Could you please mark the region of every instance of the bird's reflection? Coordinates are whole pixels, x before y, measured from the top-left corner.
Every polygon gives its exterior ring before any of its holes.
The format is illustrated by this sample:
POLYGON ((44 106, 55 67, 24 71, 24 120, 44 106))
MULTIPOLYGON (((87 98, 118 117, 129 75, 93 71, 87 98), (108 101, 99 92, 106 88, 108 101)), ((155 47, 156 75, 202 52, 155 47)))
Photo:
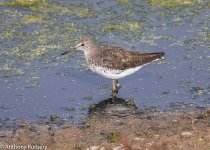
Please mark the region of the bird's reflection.
POLYGON ((109 117, 114 116, 123 117, 138 113, 140 113, 139 112, 134 100, 133 99, 127 100, 121 98, 117 98, 117 96, 113 101, 113 98, 109 98, 102 101, 101 101, 97 104, 92 105, 89 109, 89 117, 95 116, 100 117, 109 117))

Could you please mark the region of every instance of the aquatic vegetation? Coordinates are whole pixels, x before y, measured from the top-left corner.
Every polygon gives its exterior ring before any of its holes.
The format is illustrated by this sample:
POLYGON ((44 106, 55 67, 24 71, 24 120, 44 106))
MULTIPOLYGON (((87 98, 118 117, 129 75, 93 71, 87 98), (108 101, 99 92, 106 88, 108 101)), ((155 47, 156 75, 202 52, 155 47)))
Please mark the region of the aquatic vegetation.
POLYGON ((150 34, 148 37, 152 39, 158 40, 159 39, 163 39, 165 37, 161 35, 158 35, 150 34))
POLYGON ((29 85, 26 86, 26 88, 36 88, 40 87, 40 83, 37 81, 32 81, 34 82, 30 82, 29 85))
POLYGON ((209 44, 210 40, 210 32, 207 30, 205 30, 201 32, 200 31, 199 35, 203 40, 204 42, 208 42, 209 44))
MULTIPOLYGON (((88 17, 92 15, 93 13, 94 12, 84 7, 82 7, 79 5, 72 5, 68 7, 63 6, 56 3, 51 2, 47 0, 13 0, 15 1, 7 2, 0 2, 0 6, 11 7, 22 7, 22 8, 36 12, 47 14, 54 13, 56 12, 60 14, 61 15, 69 14, 70 15, 74 15, 78 17, 88 17)), ((28 16, 28 19, 27 17, 24 19, 31 21, 37 20, 35 21, 37 21, 41 19, 40 17, 34 16, 28 16)))
POLYGON ((65 109, 69 111, 74 111, 76 109, 73 107, 69 107, 65 109))
POLYGON ((3 77, 8 78, 10 78, 14 76, 17 76, 25 74, 25 73, 22 68, 18 68, 18 67, 12 64, 4 63, 6 64, 0 65, 0 71, 3 75, 3 77))
POLYGON ((6 64, 0 68, 0 70, 9 71, 14 69, 14 66, 13 66, 6 64))
POLYGON ((104 26, 103 25, 102 30, 111 30, 109 31, 115 30, 119 30, 123 27, 119 25, 106 25, 108 26, 104 26))
POLYGON ((57 76, 65 77, 70 76, 70 73, 68 72, 60 72, 55 74, 59 75, 57 76))
POLYGON ((109 32, 114 31, 129 32, 129 31, 134 32, 140 32, 140 27, 145 23, 141 22, 124 22, 120 24, 114 24, 106 25, 101 27, 102 31, 111 31, 109 32))
POLYGON ((42 45, 38 46, 39 47, 33 49, 30 51, 26 51, 23 49, 17 48, 13 48, 13 49, 10 55, 15 55, 17 57, 23 58, 25 60, 33 60, 37 59, 41 56, 42 56, 48 52, 49 52, 54 49, 58 47, 55 45, 49 45, 43 46, 45 45, 42 45))
POLYGON ((196 5, 204 2, 204 0, 172 0, 174 1, 168 0, 148 0, 148 3, 152 5, 165 7, 168 8, 172 8, 182 6, 196 6, 196 5))
POLYGON ((74 98, 68 98, 69 101, 73 101, 77 99, 74 98))
POLYGON ((36 12, 44 13, 45 14, 49 14, 57 12, 58 13, 61 15, 67 14, 72 12, 66 7, 61 5, 55 4, 57 3, 50 2, 44 1, 46 2, 41 3, 38 5, 34 5, 28 8, 30 10, 36 12))
POLYGON ((105 89, 109 88, 109 85, 102 85, 98 88, 101 89, 105 89))
MULTIPOLYGON (((57 49, 61 48, 66 45, 69 46, 72 44, 73 40, 71 42, 69 33, 73 33, 77 31, 77 29, 74 23, 69 23, 62 25, 59 27, 54 27, 50 29, 35 30, 34 32, 19 32, 14 35, 16 36, 10 36, 7 38, 11 37, 11 41, 12 41, 19 44, 16 46, 9 47, 2 51, 0 51, 0 53, 5 55, 9 57, 17 58, 21 58, 22 62, 22 63, 19 64, 25 64, 29 61, 30 62, 39 59, 46 54, 51 55, 55 52, 55 49, 57 49), (58 38, 58 40, 54 39, 58 38), (65 39, 63 40, 60 39, 65 39)), ((2 35, 8 32, 7 36, 15 33, 15 30, 11 30, 9 33, 9 30, 5 30, 2 34, 2 35)), ((32 64, 28 64, 26 65, 30 65, 32 64)))
POLYGON ((117 0, 117 3, 121 5, 126 8, 128 8, 132 7, 132 0, 117 0))
POLYGON ((86 8, 87 9, 83 9, 79 11, 78 12, 76 8, 72 14, 77 16, 78 17, 87 17, 91 16, 94 12, 86 8))
POLYGON ((192 88, 191 92, 194 93, 198 94, 199 95, 203 94, 204 93, 204 89, 200 87, 192 87, 192 88))
POLYGON ((0 35, 4 38, 12 38, 13 34, 11 31, 8 31, 6 30, 0 35))
POLYGON ((107 137, 110 142, 115 143, 119 142, 121 135, 122 134, 118 131, 114 131, 110 133, 109 133, 107 137))
POLYGON ((83 99, 91 101, 93 98, 92 96, 85 96, 83 99))
POLYGON ((41 4, 46 3, 45 0, 14 0, 10 2, 0 2, 0 6, 5 6, 20 7, 28 7, 36 5, 40 5, 41 4))
POLYGON ((38 23, 43 23, 43 17, 42 16, 32 15, 25 15, 24 18, 24 22, 25 24, 38 23))

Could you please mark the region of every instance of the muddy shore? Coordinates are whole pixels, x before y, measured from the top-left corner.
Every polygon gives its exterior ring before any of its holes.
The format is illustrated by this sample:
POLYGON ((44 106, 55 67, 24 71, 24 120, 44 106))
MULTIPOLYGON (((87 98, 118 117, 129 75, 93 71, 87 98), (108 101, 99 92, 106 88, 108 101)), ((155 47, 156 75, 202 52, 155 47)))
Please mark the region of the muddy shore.
POLYGON ((59 118, 51 118, 48 122, 35 124, 29 123, 25 121, 19 122, 19 127, 16 129, 8 129, 0 132, 0 149, 6 149, 6 147, 11 146, 16 147, 16 149, 36 149, 59 150, 81 150, 85 149, 96 150, 107 150, 111 149, 118 150, 143 150, 147 149, 152 150, 210 150, 210 110, 208 109, 202 110, 192 109, 190 110, 185 110, 161 112, 145 112, 141 114, 121 117, 116 116, 108 117, 105 115, 91 115, 85 124, 79 127, 71 124, 72 123, 66 123, 59 125, 56 123, 59 118))

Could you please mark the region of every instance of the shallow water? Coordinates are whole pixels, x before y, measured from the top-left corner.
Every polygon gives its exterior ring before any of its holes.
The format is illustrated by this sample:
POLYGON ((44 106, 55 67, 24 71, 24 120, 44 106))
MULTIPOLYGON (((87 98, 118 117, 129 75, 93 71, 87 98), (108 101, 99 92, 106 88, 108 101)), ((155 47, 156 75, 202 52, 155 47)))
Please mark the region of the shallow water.
POLYGON ((79 122, 87 117, 89 107, 102 101, 110 98, 111 81, 103 78, 91 72, 85 64, 84 55, 80 52, 61 57, 60 54, 71 47, 74 47, 78 39, 84 35, 92 37, 98 44, 112 44, 137 51, 146 51, 150 52, 165 51, 165 60, 148 65, 133 75, 120 80, 122 87, 119 92, 118 97, 126 100, 131 99, 136 103, 137 108, 141 109, 150 108, 155 108, 159 110, 165 110, 178 107, 185 109, 186 106, 199 107, 210 107, 210 87, 209 83, 210 57, 209 45, 210 37, 209 29, 210 21, 210 7, 207 1, 193 1, 193 3, 175 3, 171 5, 154 1, 123 0, 107 1, 81 1, 54 0, 48 1, 34 0, 29 5, 20 0, 11 2, 3 1, 0 2, 0 89, 0 119, 22 119, 32 121, 36 121, 43 117, 55 114, 63 118, 72 118, 72 121, 79 122))

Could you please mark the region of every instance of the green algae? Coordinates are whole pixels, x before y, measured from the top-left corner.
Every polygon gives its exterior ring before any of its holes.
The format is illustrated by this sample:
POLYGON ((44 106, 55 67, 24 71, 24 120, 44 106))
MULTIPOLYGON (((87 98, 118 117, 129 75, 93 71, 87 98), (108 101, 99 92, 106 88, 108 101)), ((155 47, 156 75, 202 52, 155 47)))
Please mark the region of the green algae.
POLYGON ((107 138, 110 142, 115 143, 119 142, 119 141, 121 137, 121 133, 118 131, 114 131, 110 133, 107 135, 107 138))
MULTIPOLYGON (((11 7, 20 7, 27 10, 32 11, 28 14, 24 14, 21 10, 17 10, 9 9, 2 11, 1 14, 5 14, 12 19, 4 28, 0 35, 4 40, 8 39, 13 42, 18 44, 15 46, 11 46, 7 48, 0 52, 2 54, 6 55, 6 57, 12 57, 15 59, 20 58, 20 66, 31 66, 31 63, 27 63, 40 59, 43 56, 47 54, 53 54, 56 49, 60 49, 64 46, 68 46, 72 45, 71 38, 74 34, 74 33, 78 31, 76 24, 71 22, 62 24, 59 26, 50 26, 56 22, 56 19, 49 20, 49 14, 52 13, 62 15, 66 13, 73 13, 69 8, 47 1, 37 0, 25 1, 27 0, 16 0, 18 1, 4 2, 0 2, 0 6, 11 7), (30 24, 39 24, 48 28, 35 30, 31 32, 24 32, 25 27, 30 28, 30 24)), ((6 77, 11 77, 15 75, 24 74, 20 71, 16 69, 15 73, 11 71, 3 74, 6 77)), ((77 11, 80 13, 77 15, 81 17, 88 16, 89 11, 86 8, 83 12, 77 11)), ((80 6, 76 7, 70 6, 73 8, 78 9, 80 6)), ((1 65, 5 65, 4 63, 1 65)))
POLYGON ((152 5, 165 7, 166 8, 174 8, 182 6, 195 6, 204 2, 204 0, 172 0, 174 1, 168 0, 148 0, 148 3, 152 5))
POLYGON ((126 8, 131 8, 132 6, 132 0, 117 0, 117 2, 120 6, 121 5, 126 8))
POLYGON ((28 88, 39 88, 40 87, 40 83, 37 81, 35 82, 31 82, 25 87, 28 88))
POLYGON ((1 37, 6 38, 12 38, 13 34, 11 31, 8 31, 7 30, 3 31, 3 33, 1 35, 1 37))
POLYGON ((111 31, 116 30, 121 30, 122 28, 122 26, 120 25, 106 25, 108 26, 104 26, 103 25, 102 30, 106 31, 107 30, 111 31))
POLYGON ((25 73, 22 68, 20 68, 14 65, 15 64, 8 63, 4 63, 6 64, 2 64, 0 67, 0 72, 2 72, 3 76, 3 77, 8 78, 14 77, 15 76, 19 76, 25 74, 25 73))
POLYGON ((66 109, 66 110, 70 111, 74 111, 77 110, 73 107, 69 107, 67 108, 66 109))
POLYGON ((30 7, 34 6, 41 5, 44 3, 46 3, 45 0, 13 0, 10 2, 0 2, 0 6, 4 6, 15 7, 30 7))
POLYGON ((9 71, 14 69, 14 66, 13 66, 6 64, 0 68, 0 70, 9 71))
POLYGON ((25 15, 24 18, 24 23, 26 24, 39 23, 43 23, 44 22, 43 19, 45 17, 34 15, 25 15))
POLYGON ((128 32, 140 32, 140 27, 145 23, 141 22, 138 22, 133 21, 129 22, 124 22, 120 24, 113 24, 102 26, 101 29, 103 32, 106 31, 112 32, 113 31, 128 32))
POLYGON ((197 94, 200 95, 204 93, 205 92, 203 88, 199 87, 192 87, 192 92, 197 94))
POLYGON ((9 54, 12 55, 13 55, 17 57, 21 58, 25 60, 35 60, 39 58, 45 54, 51 51, 56 48, 58 48, 58 46, 51 44, 53 45, 41 45, 36 48, 35 48, 30 51, 26 51, 25 49, 17 48, 18 47, 13 48, 11 53, 9 54))
POLYGON ((106 89, 110 87, 109 85, 102 85, 98 88, 101 89, 106 89))
MULTIPOLYGON (((47 14, 55 13, 55 12, 59 14, 60 15, 74 15, 78 17, 88 17, 95 13, 94 12, 83 6, 77 4, 69 6, 70 7, 63 6, 56 3, 51 2, 46 0, 14 0, 10 2, 0 2, 0 6, 9 7, 18 7, 29 10, 38 13, 36 12, 49 15, 47 14)), ((29 23, 36 21, 40 21, 42 18, 39 16, 32 16, 25 17, 26 21, 29 20, 29 23)))
POLYGON ((71 12, 67 7, 59 5, 55 3, 49 2, 45 2, 39 5, 36 5, 29 7, 29 11, 30 10, 34 12, 37 12, 45 14, 51 14, 56 12, 57 13, 60 15, 63 15, 71 13, 71 12))
POLYGON ((77 99, 73 98, 68 98, 69 101, 75 101, 77 99))
MULTIPOLYGON (((30 33, 24 32, 20 32, 13 37, 11 37, 14 42, 18 41, 18 45, 14 47, 11 47, 7 50, 1 52, 1 53, 6 55, 12 57, 20 58, 26 61, 26 60, 30 60, 30 61, 39 59, 40 58, 46 54, 54 53, 54 50, 60 48, 64 46, 68 46, 72 45, 71 39, 71 35, 69 35, 69 33, 74 34, 77 30, 77 26, 73 23, 66 23, 68 24, 64 24, 59 27, 55 27, 51 29, 35 30, 34 32, 30 33), (61 39, 65 39, 63 40, 59 40, 55 41, 56 38, 61 39)), ((15 34, 6 30, 6 31, 2 33, 5 34, 5 38, 10 36, 10 34, 15 34)))
POLYGON ((85 18, 88 17, 90 17, 93 13, 94 15, 94 12, 86 8, 87 9, 79 10, 81 11, 76 11, 73 13, 72 14, 78 17, 80 17, 84 18, 85 16, 85 18))
POLYGON ((86 96, 82 99, 90 101, 94 99, 93 98, 92 96, 86 96))

